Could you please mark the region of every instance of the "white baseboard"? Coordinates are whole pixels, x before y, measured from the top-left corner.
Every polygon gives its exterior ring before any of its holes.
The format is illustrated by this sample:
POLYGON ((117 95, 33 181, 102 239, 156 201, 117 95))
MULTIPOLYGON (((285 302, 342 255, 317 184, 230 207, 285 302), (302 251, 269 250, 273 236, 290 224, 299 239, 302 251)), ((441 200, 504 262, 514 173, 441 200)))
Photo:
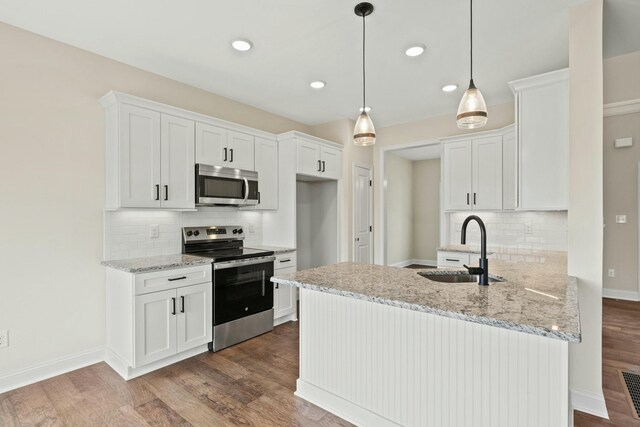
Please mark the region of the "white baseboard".
POLYGON ((296 321, 298 320, 297 315, 297 313, 293 313, 274 320, 274 327, 285 323, 291 321, 296 321))
POLYGON ((412 264, 412 261, 414 260, 403 260, 405 261, 401 261, 391 264, 389 264, 389 266, 394 267, 398 267, 402 268, 412 264))
POLYGON ((296 385, 296 390, 295 395, 326 410, 351 423, 357 426, 380 427, 400 427, 400 425, 392 421, 355 404, 321 388, 298 379, 296 385))
POLYGON ((417 259, 413 259, 412 262, 412 264, 416 264, 428 266, 433 266, 433 267, 437 266, 437 261, 435 260, 417 259))
POLYGON ((606 298, 626 300, 633 301, 640 301, 640 292, 620 290, 607 288, 603 288, 603 297, 606 298))
POLYGON ((581 390, 571 389, 570 392, 571 405, 573 409, 605 419, 609 419, 605 401, 603 394, 597 394, 581 390))
POLYGON ((48 362, 40 364, 24 369, 4 374, 0 377, 0 393, 2 393, 59 375, 91 365, 103 361, 105 357, 105 347, 100 347, 64 357, 48 362))

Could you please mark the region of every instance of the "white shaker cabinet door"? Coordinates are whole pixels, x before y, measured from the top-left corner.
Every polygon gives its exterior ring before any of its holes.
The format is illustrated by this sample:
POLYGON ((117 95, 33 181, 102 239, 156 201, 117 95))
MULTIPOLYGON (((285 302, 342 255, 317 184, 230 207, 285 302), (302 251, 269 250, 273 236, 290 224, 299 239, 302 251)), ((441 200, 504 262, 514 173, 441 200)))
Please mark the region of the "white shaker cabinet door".
POLYGON ((515 136, 515 131, 511 130, 503 136, 503 210, 513 210, 517 208, 518 195, 517 194, 517 144, 515 136))
POLYGON ((468 210, 472 209, 471 201, 472 185, 472 145, 470 141, 462 141, 444 144, 443 149, 443 178, 444 210, 450 211, 461 210, 468 210))
POLYGON ((138 367, 176 354, 176 324, 174 307, 177 309, 176 290, 168 290, 141 295, 135 297, 135 365, 138 367))
POLYGON ((260 195, 259 200, 258 209, 278 209, 278 146, 276 141, 269 140, 257 137, 255 140, 255 168, 258 175, 259 185, 258 189, 260 195))
POLYGON ((327 178, 336 179, 340 179, 341 175, 341 151, 333 148, 321 146, 320 150, 321 150, 320 156, 321 164, 321 176, 327 178))
POLYGON ((211 282, 177 289, 177 353, 206 344, 212 340, 212 295, 211 282))
POLYGON ((195 177, 194 156, 195 122, 173 116, 162 114, 161 119, 161 151, 162 155, 161 166, 161 206, 167 208, 195 208, 195 192, 194 185, 195 177))
POLYGON ((320 146, 315 143, 304 141, 297 141, 297 173, 306 175, 317 176, 319 175, 321 170, 320 151, 320 146))
POLYGON ((474 210, 502 210, 502 191, 502 171, 502 136, 488 137, 490 138, 474 139, 472 142, 473 176, 472 180, 473 184, 472 205, 474 210))
POLYGON ((160 113, 146 109, 124 104, 120 106, 120 157, 119 161, 120 169, 120 207, 143 208, 160 207, 160 160, 161 156, 160 131, 160 113))
POLYGON ((228 131, 228 138, 227 142, 228 154, 228 162, 227 166, 238 169, 253 171, 255 170, 254 157, 254 136, 233 131, 228 131))
POLYGON ((229 157, 227 146, 228 131, 226 129, 201 123, 196 123, 196 147, 195 162, 197 163, 215 166, 230 166, 227 164, 229 157))
MULTIPOLYGON (((284 284, 274 284, 274 320, 291 314, 296 313, 297 291, 296 287, 284 284)), ((296 267, 289 267, 287 268, 281 269, 276 272, 277 275, 292 273, 296 271, 296 267)))

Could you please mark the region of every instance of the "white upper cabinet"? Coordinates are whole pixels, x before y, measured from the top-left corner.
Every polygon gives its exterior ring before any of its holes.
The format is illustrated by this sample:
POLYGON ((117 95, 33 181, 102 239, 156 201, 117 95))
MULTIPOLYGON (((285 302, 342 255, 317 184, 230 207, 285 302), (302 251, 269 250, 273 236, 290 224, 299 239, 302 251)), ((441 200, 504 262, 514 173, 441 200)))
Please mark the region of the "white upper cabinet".
POLYGON ((503 170, 502 153, 502 136, 492 137, 472 140, 472 172, 473 176, 472 183, 472 187, 473 193, 471 201, 474 209, 487 210, 502 210, 502 174, 503 170))
POLYGON ((517 148, 514 128, 510 127, 504 135, 502 147, 503 151, 503 210, 513 210, 517 208, 517 148))
POLYGON ((484 210, 503 210, 503 151, 502 141, 503 137, 501 131, 493 131, 480 134, 448 139, 443 141, 442 175, 443 183, 443 203, 445 211, 484 210))
POLYGON ((278 146, 276 141, 270 140, 263 138, 255 137, 255 169, 258 174, 259 204, 252 209, 269 209, 273 210, 278 209, 278 146))
POLYGON ((472 177, 472 147, 470 141, 464 140, 465 141, 453 142, 444 144, 443 149, 443 184, 444 210, 464 210, 471 209, 472 177))
POLYGON ((162 196, 161 205, 166 208, 177 208, 194 207, 195 194, 194 181, 195 172, 194 145, 194 132, 195 126, 193 121, 168 115, 161 114, 161 169, 162 196))
POLYGON ((254 136, 202 123, 196 123, 196 163, 255 171, 254 162, 254 136))
MULTIPOLYGON (((228 133, 227 129, 222 128, 202 123, 196 123, 196 163, 218 166, 223 166, 226 160, 224 155, 227 144, 228 133)), ((228 150, 226 150, 227 154, 228 159, 228 150)))
POLYGON ((297 160, 297 174, 315 177, 324 179, 337 180, 341 179, 342 165, 342 150, 340 145, 330 141, 325 140, 298 132, 292 131, 279 136, 279 140, 287 140, 292 139, 296 142, 297 160))
POLYGON ((561 70, 508 83, 515 95, 516 109, 516 135, 518 155, 518 210, 568 210, 569 131, 569 74, 568 69, 561 70))
MULTIPOLYGON (((107 148, 107 156, 112 155, 109 173, 115 171, 114 175, 107 185, 115 183, 116 194, 112 195, 113 203, 119 205, 116 207, 139 208, 147 208, 160 207, 160 164, 161 160, 160 125, 160 113, 153 111, 124 104, 120 108, 119 121, 120 125, 119 136, 111 142, 112 146, 107 148), (117 194, 117 185, 119 181, 119 198, 117 194)), ((117 130, 112 130, 111 136, 117 135, 117 130)))

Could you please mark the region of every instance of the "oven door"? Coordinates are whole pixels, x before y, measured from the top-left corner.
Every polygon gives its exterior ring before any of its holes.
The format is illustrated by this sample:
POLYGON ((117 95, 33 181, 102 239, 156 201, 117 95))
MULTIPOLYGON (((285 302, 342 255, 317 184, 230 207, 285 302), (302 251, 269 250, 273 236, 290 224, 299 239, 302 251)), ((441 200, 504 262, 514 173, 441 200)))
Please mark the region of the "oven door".
POLYGON ((220 325, 230 321, 273 308, 273 287, 270 280, 274 272, 274 256, 256 259, 251 259, 218 263, 214 263, 213 296, 214 316, 214 326, 220 325))
POLYGON ((259 196, 258 187, 258 177, 256 172, 200 164, 196 164, 196 205, 202 206, 211 205, 253 205, 258 203, 259 196))

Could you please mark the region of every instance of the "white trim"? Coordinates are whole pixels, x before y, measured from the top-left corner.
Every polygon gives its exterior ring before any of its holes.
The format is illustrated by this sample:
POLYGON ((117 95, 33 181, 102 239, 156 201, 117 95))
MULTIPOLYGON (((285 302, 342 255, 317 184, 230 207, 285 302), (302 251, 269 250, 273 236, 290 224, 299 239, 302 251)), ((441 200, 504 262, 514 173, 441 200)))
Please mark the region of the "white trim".
POLYGON ((640 292, 633 291, 629 291, 607 288, 603 288, 603 298, 618 299, 622 300, 635 301, 640 301, 640 292))
POLYGON ((108 348, 106 350, 104 354, 104 361, 125 380, 129 380, 186 359, 208 351, 208 345, 196 347, 166 358, 150 363, 138 368, 133 368, 114 352, 108 348))
MULTIPOLYGON (((275 319, 274 320, 274 327, 281 325, 290 321, 298 321, 297 312, 295 312, 288 315, 275 319)), ((297 300, 299 300, 299 295, 297 295, 297 300)))
POLYGON ((374 263, 373 232, 373 223, 374 219, 373 214, 374 209, 373 196, 373 167, 362 163, 352 162, 352 225, 351 230, 353 235, 351 236, 352 250, 352 262, 356 262, 356 247, 355 240, 356 234, 355 230, 356 220, 356 199, 355 195, 356 187, 356 168, 364 169, 369 171, 369 180, 371 184, 369 187, 369 223, 370 227, 369 236, 369 245, 370 249, 369 251, 370 263, 374 263))
POLYGON ((576 389, 570 389, 570 400, 572 409, 593 415, 605 419, 609 419, 608 413, 604 397, 602 393, 598 394, 576 389))
POLYGON ((391 267, 397 267, 402 268, 412 264, 414 260, 410 259, 409 260, 405 260, 401 261, 391 264, 388 265, 391 267))
POLYGON ((502 128, 491 130, 475 132, 468 132, 463 134, 459 134, 441 138, 439 140, 442 144, 447 143, 459 141, 463 140, 464 141, 471 139, 478 139, 491 137, 496 136, 502 136, 506 133, 509 132, 515 128, 515 122, 502 128))
POLYGON ((507 83, 512 92, 515 94, 523 89, 546 85, 557 82, 563 81, 569 79, 569 68, 566 68, 558 70, 538 75, 515 80, 507 83))
POLYGON ((344 145, 331 141, 297 131, 290 131, 288 132, 279 134, 277 137, 278 141, 284 141, 292 139, 297 139, 301 138, 309 141, 321 144, 334 148, 339 149, 341 152, 344 148, 344 145))
POLYGON ((299 379, 296 381, 296 390, 295 395, 357 426, 380 427, 400 427, 400 425, 332 393, 299 379))
POLYGON ((635 99, 626 101, 604 104, 603 109, 603 113, 604 117, 608 117, 636 113, 640 113, 640 99, 635 99))
POLYGON ((412 259, 412 264, 424 265, 425 266, 437 266, 437 260, 417 259, 412 259))
POLYGON ((94 364, 104 361, 105 355, 105 350, 104 345, 96 348, 60 358, 47 362, 35 365, 28 368, 7 373, 0 376, 0 393, 2 393, 31 384, 94 364))

